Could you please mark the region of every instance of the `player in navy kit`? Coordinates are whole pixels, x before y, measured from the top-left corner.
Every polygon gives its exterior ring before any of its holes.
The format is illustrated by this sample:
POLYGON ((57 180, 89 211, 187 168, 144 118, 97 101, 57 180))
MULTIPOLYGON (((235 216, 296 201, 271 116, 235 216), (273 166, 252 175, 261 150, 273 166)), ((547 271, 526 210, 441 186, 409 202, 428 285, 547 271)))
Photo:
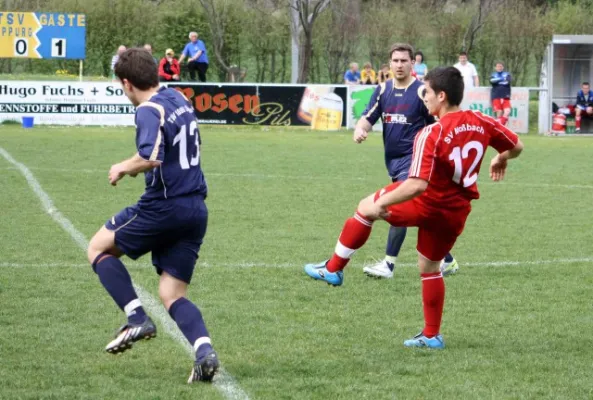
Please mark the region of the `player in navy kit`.
MULTIPOLYGON (((416 134, 426 126, 436 121, 429 113, 423 101, 424 84, 411 75, 414 50, 411 45, 398 43, 392 46, 390 54, 391 67, 394 77, 378 86, 372 96, 363 117, 358 121, 353 137, 355 142, 360 143, 366 139, 373 125, 381 118, 383 123, 383 137, 385 153, 385 163, 392 182, 399 182, 407 179, 412 159, 413 145, 416 134)), ((396 260, 408 230, 404 227, 397 227, 391 226, 387 242, 385 259, 378 263, 364 268, 364 272, 370 276, 380 278, 392 278, 396 260)), ((442 267, 443 275, 457 272, 458 265, 454 258, 449 254, 445 257, 442 267)))
POLYGON ((138 203, 124 209, 108 221, 93 237, 88 247, 88 259, 104 287, 128 319, 105 350, 115 355, 132 347, 134 341, 156 337, 156 327, 143 308, 133 286, 130 276, 119 257, 124 254, 134 260, 151 251, 153 264, 160 276, 159 295, 166 309, 195 350, 196 358, 188 383, 199 380, 211 381, 220 365, 211 343, 210 338, 199 309, 185 297, 207 226, 208 212, 204 201, 207 193, 207 185, 200 166, 200 136, 193 108, 184 96, 173 89, 159 88, 158 72, 152 56, 144 49, 129 49, 121 55, 115 67, 115 74, 121 82, 126 95, 137 109, 135 114, 137 152, 130 158, 112 166, 109 172, 109 182, 115 186, 126 174, 133 177, 143 172, 145 176, 146 188, 138 203))

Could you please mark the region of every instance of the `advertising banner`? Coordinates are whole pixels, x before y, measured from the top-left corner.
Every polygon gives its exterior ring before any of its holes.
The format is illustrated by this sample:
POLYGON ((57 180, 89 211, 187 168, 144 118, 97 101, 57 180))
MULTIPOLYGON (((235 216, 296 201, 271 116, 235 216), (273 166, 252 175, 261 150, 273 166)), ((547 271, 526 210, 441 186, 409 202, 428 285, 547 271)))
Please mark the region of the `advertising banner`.
MULTIPOLYGON (((514 131, 518 133, 528 133, 529 111, 529 92, 528 88, 520 87, 513 87, 511 93, 511 112, 507 126, 514 131)), ((369 102, 375 86, 348 86, 349 107, 348 114, 348 128, 353 129, 366 108, 369 102)), ((494 116, 492 109, 490 97, 490 88, 486 87, 479 87, 470 89, 464 93, 464 100, 460 107, 463 109, 470 109, 479 111, 487 115, 494 116)), ((374 126, 372 130, 379 131, 383 131, 380 119, 374 126)))
MULTIPOLYGON (((507 127, 517 133, 528 133, 529 129, 529 92, 528 88, 522 87, 511 87, 511 112, 507 127)), ((490 116, 495 117, 492 108, 490 96, 491 89, 487 87, 477 87, 465 92, 463 101, 461 107, 463 109, 469 109, 479 111, 490 116)))
POLYGON ((212 85, 181 83, 177 84, 171 84, 167 85, 180 91, 190 100, 195 109, 199 123, 208 124, 266 125, 277 126, 310 126, 314 129, 329 130, 335 130, 346 125, 346 117, 345 110, 347 93, 345 86, 315 85, 308 86, 294 85, 212 85))
MULTIPOLYGON (((376 87, 375 85, 352 85, 348 87, 348 97, 350 106, 348 112, 348 128, 353 129, 367 107, 370 101, 372 95, 376 87)), ((373 127, 374 131, 382 132, 382 124, 380 118, 373 127)))
POLYGON ((0 121, 7 120, 21 121, 22 116, 33 116, 36 124, 71 125, 119 125, 126 126, 134 125, 134 116, 135 108, 124 94, 120 83, 98 82, 16 81, 0 81, 0 121))

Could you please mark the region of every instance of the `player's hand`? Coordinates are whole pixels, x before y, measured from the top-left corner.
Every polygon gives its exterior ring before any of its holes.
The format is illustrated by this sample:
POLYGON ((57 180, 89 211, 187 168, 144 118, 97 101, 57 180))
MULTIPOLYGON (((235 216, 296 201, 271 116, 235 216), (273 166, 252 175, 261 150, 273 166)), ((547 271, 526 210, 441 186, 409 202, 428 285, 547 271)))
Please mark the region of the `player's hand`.
POLYGON ((589 114, 593 114, 593 107, 587 107, 586 109, 586 113, 589 114))
POLYGON ((114 164, 110 169, 108 177, 111 185, 116 186, 117 182, 122 179, 125 175, 125 173, 121 164, 114 164))
POLYGON ((385 219, 389 218, 391 214, 388 211, 386 206, 383 206, 377 203, 374 203, 371 207, 365 214, 365 216, 372 220, 385 219))
POLYGON ((364 141, 368 136, 368 132, 361 128, 355 128, 353 136, 353 140, 357 143, 360 143, 364 141))
POLYGON ((493 181, 500 181, 504 179, 505 174, 507 166, 507 159, 499 157, 501 155, 497 155, 491 160, 490 169, 490 176, 493 181))

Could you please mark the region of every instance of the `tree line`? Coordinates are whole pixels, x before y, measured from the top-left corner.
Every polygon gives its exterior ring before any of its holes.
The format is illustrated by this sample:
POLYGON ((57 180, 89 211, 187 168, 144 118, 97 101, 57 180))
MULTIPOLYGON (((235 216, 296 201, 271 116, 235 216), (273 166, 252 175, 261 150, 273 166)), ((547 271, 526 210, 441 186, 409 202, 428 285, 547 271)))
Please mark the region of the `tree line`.
MULTIPOLYGON (((246 82, 281 82, 340 83, 350 61, 371 62, 376 69, 388 61, 388 50, 393 42, 408 42, 424 52, 429 67, 455 63, 460 50, 466 51, 482 77, 488 76, 496 60, 502 60, 518 85, 537 85, 544 50, 553 34, 585 34, 593 32, 593 0, 270 0, 4 0, 4 11, 76 12, 86 14, 87 47, 84 75, 110 76, 111 58, 119 45, 138 46, 151 43, 157 57, 162 56, 166 48, 174 49, 178 56, 187 41, 189 31, 197 31, 207 47, 210 60, 209 78, 214 81, 227 81, 231 72, 242 70, 246 72, 246 82), (292 76, 293 64, 297 74, 292 76)), ((0 59, 0 73, 54 74, 58 70, 78 74, 78 61, 72 60, 0 59)))

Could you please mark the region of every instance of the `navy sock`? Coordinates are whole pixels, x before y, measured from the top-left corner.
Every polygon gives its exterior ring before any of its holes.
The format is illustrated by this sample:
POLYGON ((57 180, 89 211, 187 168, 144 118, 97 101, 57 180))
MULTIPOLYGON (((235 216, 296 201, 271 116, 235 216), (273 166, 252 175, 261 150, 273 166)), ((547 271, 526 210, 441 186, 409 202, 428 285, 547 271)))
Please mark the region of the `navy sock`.
POLYGON ((197 306, 187 299, 183 297, 176 300, 169 309, 169 313, 193 348, 196 353, 196 358, 198 360, 209 353, 212 349, 210 338, 201 313, 197 306))
POLYGON ((406 236, 407 231, 407 227, 398 227, 390 226, 389 233, 386 248, 386 255, 396 257, 398 256, 401 248, 406 236))
POLYGON ((147 316, 142 306, 134 289, 130 276, 123 263, 116 257, 102 252, 95 260, 92 265, 94 270, 99 277, 101 283, 122 311, 125 311, 128 317, 128 322, 135 324, 140 324, 146 320, 147 316))
POLYGON ((444 262, 449 263, 453 261, 454 260, 453 256, 449 253, 445 256, 444 261, 444 262))

